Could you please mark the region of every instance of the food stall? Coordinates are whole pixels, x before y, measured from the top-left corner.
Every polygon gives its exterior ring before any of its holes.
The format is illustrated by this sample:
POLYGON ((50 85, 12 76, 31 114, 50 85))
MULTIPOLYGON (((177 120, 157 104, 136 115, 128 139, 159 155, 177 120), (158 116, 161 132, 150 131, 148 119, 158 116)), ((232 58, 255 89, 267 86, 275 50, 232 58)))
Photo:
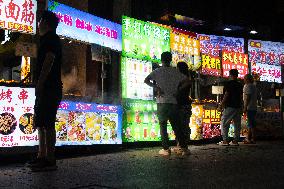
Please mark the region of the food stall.
POLYGON ((284 111, 280 109, 280 101, 281 95, 276 95, 274 90, 281 88, 282 78, 282 68, 281 68, 284 63, 284 43, 267 41, 254 40, 250 39, 248 42, 248 46, 249 60, 251 64, 252 73, 255 77, 258 91, 258 111, 256 117, 257 126, 256 131, 258 137, 278 137, 283 136, 283 130, 281 122, 281 112, 284 111))
POLYGON ((0 147, 27 146, 32 145, 37 139, 37 134, 35 130, 32 126, 34 100, 35 101, 34 89, 31 84, 31 79, 30 74, 32 66, 31 65, 34 60, 36 49, 34 43, 35 41, 34 34, 36 34, 36 24, 37 0, 32 0, 28 1, 22 0, 9 0, 0 2, 0 33, 1 37, 0 46, 0 147))
MULTIPOLYGON (((159 126, 157 118, 157 109, 153 89, 145 84, 144 85, 144 80, 147 75, 152 72, 155 66, 160 63, 161 52, 170 51, 170 30, 152 23, 141 21, 130 17, 122 16, 122 46, 121 69, 122 104, 124 109, 123 128, 123 142, 155 141, 160 141, 160 135, 159 126)), ((170 139, 174 139, 173 132, 169 124, 168 126, 168 131, 170 139)))

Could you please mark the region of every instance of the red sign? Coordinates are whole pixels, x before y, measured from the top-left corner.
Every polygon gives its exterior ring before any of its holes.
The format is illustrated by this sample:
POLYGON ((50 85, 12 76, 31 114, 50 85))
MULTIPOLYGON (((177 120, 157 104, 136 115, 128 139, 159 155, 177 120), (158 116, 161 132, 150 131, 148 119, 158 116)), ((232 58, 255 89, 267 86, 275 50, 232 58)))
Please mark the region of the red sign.
POLYGON ((223 51, 222 54, 222 63, 223 73, 223 77, 229 77, 229 71, 232 69, 237 69, 239 72, 239 78, 244 78, 244 77, 248 72, 248 56, 247 54, 232 52, 227 51, 223 51))

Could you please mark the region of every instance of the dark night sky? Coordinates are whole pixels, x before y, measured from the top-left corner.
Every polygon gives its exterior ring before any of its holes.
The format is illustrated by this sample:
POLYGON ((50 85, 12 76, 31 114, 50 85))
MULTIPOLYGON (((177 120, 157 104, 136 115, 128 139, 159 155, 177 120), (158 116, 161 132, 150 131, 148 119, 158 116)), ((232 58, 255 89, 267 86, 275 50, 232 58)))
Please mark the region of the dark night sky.
MULTIPOLYGON (((185 16, 203 20, 205 25, 196 27, 198 26, 181 25, 174 22, 169 22, 164 24, 170 24, 174 26, 200 33, 252 38, 284 42, 284 31, 282 28, 284 17, 284 0, 270 0, 265 3, 258 0, 131 0, 132 11, 132 15, 127 15, 129 16, 146 21, 162 22, 159 18, 167 13, 172 14, 179 14, 185 16), (222 29, 227 25, 241 27, 242 30, 226 32, 222 29), (259 32, 257 35, 251 36, 248 34, 251 29, 254 29, 259 32)), ((94 14, 110 20, 112 19, 112 5, 115 0, 90 0, 89 2, 90 7, 94 14)))

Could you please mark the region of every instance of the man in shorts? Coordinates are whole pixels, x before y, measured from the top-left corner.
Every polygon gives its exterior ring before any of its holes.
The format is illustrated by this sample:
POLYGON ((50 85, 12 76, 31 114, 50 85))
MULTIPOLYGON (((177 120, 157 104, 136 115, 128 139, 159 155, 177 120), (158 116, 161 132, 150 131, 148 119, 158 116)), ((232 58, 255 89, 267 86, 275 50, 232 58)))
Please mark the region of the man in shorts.
POLYGON ((34 161, 29 162, 28 165, 31 169, 33 171, 55 170, 57 168, 56 163, 55 154, 54 156, 55 150, 56 136, 55 125, 56 115, 58 107, 62 98, 61 64, 62 62, 62 49, 60 39, 56 32, 59 20, 55 14, 49 11, 45 11, 39 23, 40 44, 38 50, 38 57, 37 66, 35 72, 35 78, 36 86, 35 90, 36 94, 36 100, 34 109, 35 113, 34 118, 34 126, 38 129, 39 139, 39 147, 37 157, 34 161))

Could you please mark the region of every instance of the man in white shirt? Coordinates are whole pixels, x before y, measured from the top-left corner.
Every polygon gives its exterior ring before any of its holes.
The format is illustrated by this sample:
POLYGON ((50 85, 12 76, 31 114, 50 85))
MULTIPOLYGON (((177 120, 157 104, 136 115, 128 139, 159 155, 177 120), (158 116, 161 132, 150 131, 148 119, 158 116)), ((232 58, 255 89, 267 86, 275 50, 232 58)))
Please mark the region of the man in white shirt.
POLYGON ((257 111, 257 89, 254 83, 253 82, 254 80, 252 75, 251 74, 247 74, 246 76, 245 74, 244 80, 245 84, 243 88, 243 95, 244 107, 243 112, 247 115, 247 119, 248 135, 246 139, 244 141, 245 144, 250 144, 255 143, 255 133, 256 121, 255 119, 257 111))
POLYGON ((178 84, 187 79, 185 75, 181 74, 176 68, 170 67, 170 64, 172 60, 172 56, 170 52, 162 52, 161 57, 162 67, 156 69, 152 72, 146 77, 144 82, 148 85, 152 87, 156 90, 158 94, 156 99, 157 103, 157 112, 159 120, 162 143, 163 149, 159 151, 159 155, 170 155, 169 140, 167 130, 167 121, 170 121, 172 127, 175 133, 176 137, 180 144, 182 150, 181 153, 183 155, 187 155, 189 152, 187 147, 186 138, 186 133, 183 132, 180 122, 178 110, 177 105, 176 95, 178 91, 178 84))

